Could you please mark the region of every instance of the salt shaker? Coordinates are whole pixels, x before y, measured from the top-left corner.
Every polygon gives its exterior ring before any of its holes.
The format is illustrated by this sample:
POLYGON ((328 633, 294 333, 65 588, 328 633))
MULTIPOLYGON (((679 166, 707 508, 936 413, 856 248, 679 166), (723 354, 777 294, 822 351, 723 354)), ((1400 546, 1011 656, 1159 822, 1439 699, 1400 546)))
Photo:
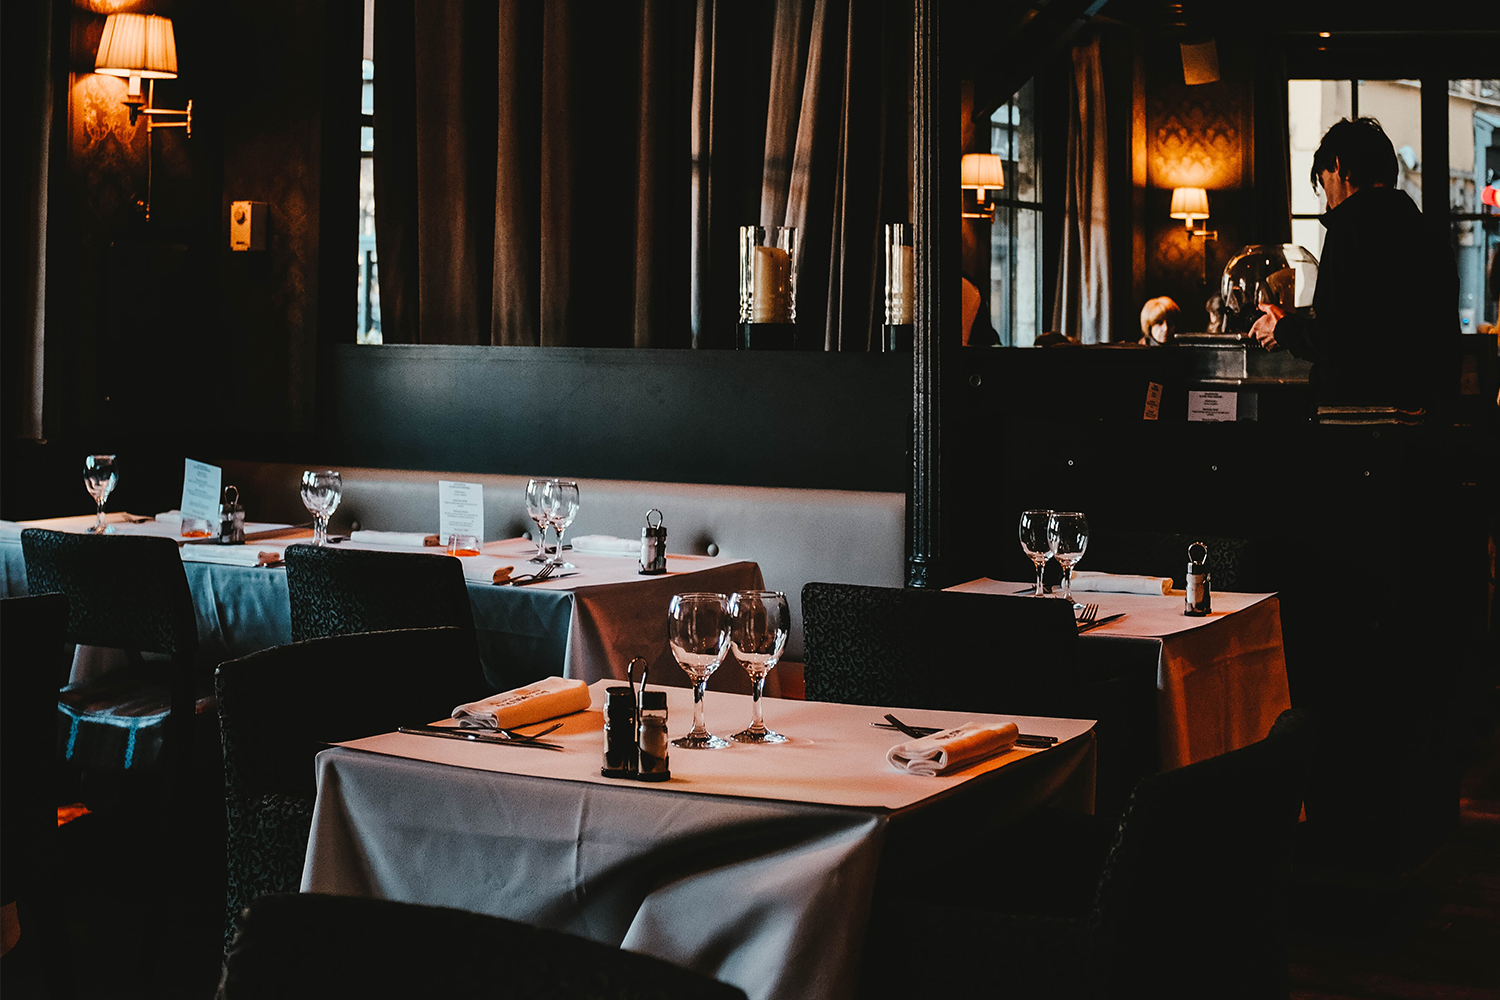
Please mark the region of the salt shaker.
POLYGON ((234 485, 224 487, 220 509, 220 521, 218 539, 219 544, 243 544, 245 540, 244 524, 245 518, 244 508, 239 502, 239 492, 234 485))
POLYGON ((1211 612, 1211 599, 1210 576, 1206 563, 1208 551, 1203 542, 1194 542, 1188 549, 1189 562, 1187 566, 1185 587, 1186 591, 1184 615, 1199 617, 1208 616, 1211 612))
POLYGON ((615 686, 606 688, 604 710, 604 756, 600 774, 607 777, 632 778, 637 777, 637 745, 636 704, 631 687, 615 686))
POLYGON ((662 691, 641 691, 638 727, 638 773, 634 776, 643 781, 665 781, 670 780, 666 693, 662 691))
POLYGON ((641 550, 638 573, 648 575, 662 574, 666 572, 666 531, 661 510, 653 508, 646 513, 646 524, 642 529, 641 550), (654 526, 651 520, 653 514, 657 517, 654 526))

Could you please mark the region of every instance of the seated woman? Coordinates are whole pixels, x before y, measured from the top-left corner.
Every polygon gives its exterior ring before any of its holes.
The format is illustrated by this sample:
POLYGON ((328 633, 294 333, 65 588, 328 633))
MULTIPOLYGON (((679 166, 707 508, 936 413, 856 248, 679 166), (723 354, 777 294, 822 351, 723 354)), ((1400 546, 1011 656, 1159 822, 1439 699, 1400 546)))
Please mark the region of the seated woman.
POLYGON ((1164 295, 1147 301, 1142 310, 1140 320, 1142 336, 1138 343, 1150 347, 1157 347, 1170 343, 1173 338, 1180 313, 1180 308, 1174 300, 1164 295))

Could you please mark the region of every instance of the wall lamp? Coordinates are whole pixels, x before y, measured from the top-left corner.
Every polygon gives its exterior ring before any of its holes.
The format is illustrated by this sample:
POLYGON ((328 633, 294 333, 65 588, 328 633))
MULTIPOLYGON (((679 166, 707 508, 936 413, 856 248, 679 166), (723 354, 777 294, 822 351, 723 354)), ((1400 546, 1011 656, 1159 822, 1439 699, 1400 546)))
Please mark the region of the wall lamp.
POLYGON ((152 155, 151 136, 155 129, 182 127, 191 138, 192 100, 181 110, 157 108, 154 101, 154 84, 157 79, 173 79, 177 77, 177 59, 172 21, 165 17, 132 13, 114 13, 107 16, 96 57, 95 73, 128 78, 127 94, 123 101, 129 109, 131 125, 135 125, 141 115, 147 116, 148 162, 148 190, 144 205, 146 220, 150 218, 152 174, 152 155), (142 96, 142 80, 148 81, 146 95, 142 96), (170 116, 181 120, 160 120, 170 116))
POLYGON ((1208 278, 1206 240, 1217 240, 1218 232, 1205 229, 1195 229, 1193 223, 1198 220, 1206 220, 1210 215, 1208 197, 1205 189, 1197 187, 1178 187, 1173 189, 1170 211, 1170 218, 1184 220, 1190 242, 1194 236, 1204 240, 1203 265, 1203 279, 1206 285, 1208 278))
POLYGON ((977 191, 974 211, 969 211, 966 205, 962 214, 963 218, 981 218, 993 221, 996 208, 994 200, 986 200, 986 191, 1004 189, 1003 161, 997 153, 970 153, 963 155, 961 162, 961 189, 977 191))

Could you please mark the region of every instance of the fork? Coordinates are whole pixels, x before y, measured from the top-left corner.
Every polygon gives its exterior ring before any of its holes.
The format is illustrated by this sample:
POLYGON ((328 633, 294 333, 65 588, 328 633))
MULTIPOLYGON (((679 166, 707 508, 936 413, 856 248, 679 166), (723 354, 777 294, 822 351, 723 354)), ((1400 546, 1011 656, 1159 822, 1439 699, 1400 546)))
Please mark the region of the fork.
POLYGON ((1080 613, 1077 618, 1077 624, 1081 626, 1091 623, 1097 618, 1099 607, 1097 603, 1089 603, 1084 605, 1080 613))
POLYGON ((521 583, 534 583, 544 581, 554 573, 560 564, 556 563, 547 563, 540 567, 535 573, 519 575, 511 578, 510 583, 514 585, 521 583))
MULTIPOLYGON (((911 726, 903 723, 892 714, 886 714, 889 726, 878 723, 871 723, 872 726, 883 728, 894 728, 912 738, 920 739, 940 731, 936 728, 911 726)), ((1058 742, 1056 737, 1027 734, 1020 734, 1017 739, 1017 744, 1024 747, 1039 748, 1049 748, 1058 742)))

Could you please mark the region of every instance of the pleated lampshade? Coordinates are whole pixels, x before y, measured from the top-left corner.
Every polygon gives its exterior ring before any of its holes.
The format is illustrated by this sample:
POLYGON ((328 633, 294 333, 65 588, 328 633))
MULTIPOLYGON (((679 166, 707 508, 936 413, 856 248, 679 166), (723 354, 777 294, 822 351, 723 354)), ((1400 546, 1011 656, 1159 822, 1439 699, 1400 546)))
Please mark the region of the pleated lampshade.
POLYGON ((1170 218, 1190 221, 1209 218, 1209 207, 1206 189, 1199 187, 1178 187, 1173 190, 1170 211, 1170 218))
POLYGON ((999 155, 991 153, 972 153, 963 155, 961 162, 961 187, 967 189, 1002 189, 1004 185, 1004 176, 1002 159, 999 155))
POLYGON ((157 79, 177 78, 177 59, 172 21, 165 17, 132 13, 115 13, 107 16, 96 58, 95 72, 112 76, 157 79))

